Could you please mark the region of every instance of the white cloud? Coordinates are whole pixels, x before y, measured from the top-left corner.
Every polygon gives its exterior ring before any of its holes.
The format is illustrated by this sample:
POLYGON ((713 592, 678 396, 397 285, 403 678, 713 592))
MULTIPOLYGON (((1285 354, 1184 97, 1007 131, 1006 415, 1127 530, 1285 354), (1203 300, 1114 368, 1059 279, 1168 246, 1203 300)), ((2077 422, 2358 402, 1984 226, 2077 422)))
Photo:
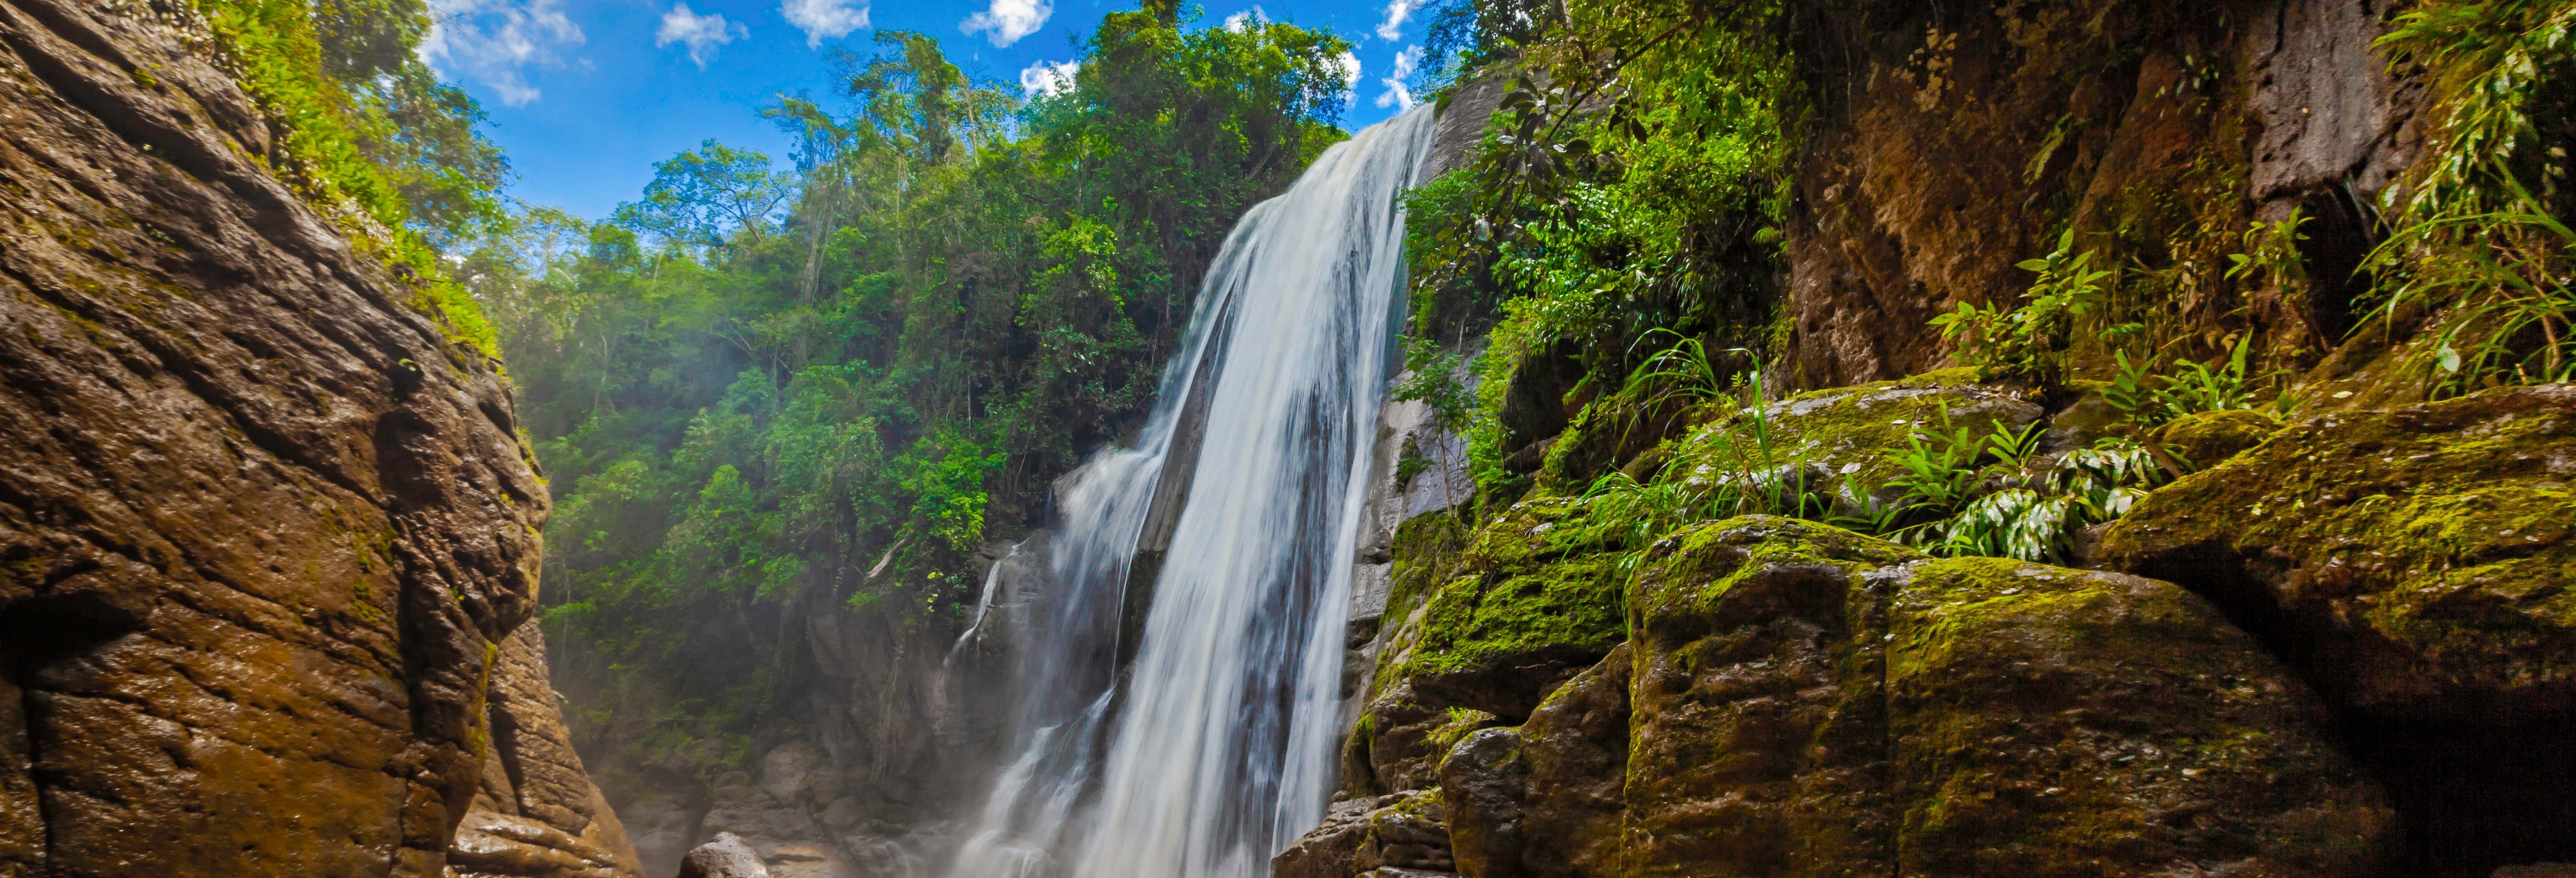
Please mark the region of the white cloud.
POLYGON ((1423 55, 1423 49, 1417 45, 1409 47, 1398 53, 1394 60, 1392 75, 1380 80, 1387 89, 1374 101, 1377 107, 1410 110, 1417 101, 1410 93, 1405 81, 1415 72, 1423 55))
POLYGON ((540 90, 527 82, 525 70, 532 66, 554 66, 562 63, 556 52, 580 46, 585 38, 580 28, 559 8, 561 0, 430 0, 433 26, 418 50, 421 58, 446 78, 471 80, 493 89, 507 106, 521 106, 541 98, 540 90))
POLYGON ((1006 47, 1042 28, 1053 13, 1052 0, 992 0, 988 11, 973 14, 961 22, 960 29, 963 33, 989 32, 989 40, 995 47, 1006 47))
POLYGON ((714 57, 719 47, 748 35, 747 28, 740 24, 729 22, 721 15, 698 15, 693 13, 685 3, 679 3, 663 16, 656 37, 656 47, 665 47, 676 43, 686 45, 689 59, 703 70, 714 57))
POLYGON ((865 0, 785 0, 780 9, 782 16, 792 25, 803 31, 808 37, 809 48, 818 48, 824 40, 841 38, 853 32, 870 26, 869 7, 865 0))
POLYGON ((1389 0, 1385 13, 1385 20, 1374 30, 1381 39, 1392 41, 1403 37, 1402 28, 1409 19, 1414 10, 1422 4, 1423 0, 1389 0))
POLYGON ((1074 87, 1078 62, 1049 62, 1041 60, 1020 72, 1019 80, 1024 90, 1032 97, 1059 94, 1074 87))
POLYGON ((1361 62, 1353 51, 1346 50, 1340 55, 1338 62, 1344 75, 1345 85, 1343 100, 1348 101, 1355 99, 1357 86, 1362 74, 1361 62))
POLYGON ((1266 25, 1270 22, 1262 8, 1257 5, 1248 9, 1236 12, 1224 19, 1223 25, 1226 30, 1236 33, 1242 33, 1251 27, 1266 25))

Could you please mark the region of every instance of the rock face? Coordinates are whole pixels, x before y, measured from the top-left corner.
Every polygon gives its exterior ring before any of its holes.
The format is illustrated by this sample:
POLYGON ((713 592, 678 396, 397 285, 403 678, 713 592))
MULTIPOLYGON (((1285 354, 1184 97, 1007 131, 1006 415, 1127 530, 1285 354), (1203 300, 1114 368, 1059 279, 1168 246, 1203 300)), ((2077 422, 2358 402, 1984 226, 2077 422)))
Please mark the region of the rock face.
POLYGON ((2569 529, 2576 515, 2576 385, 2497 389, 2442 402, 2313 418, 2279 431, 2250 451, 2151 494, 2102 538, 2104 563, 2181 583, 2212 598, 2302 671, 2348 717, 2357 749, 2390 782, 2424 847, 2475 861, 2510 862, 2563 852, 2564 827, 2576 824, 2576 759, 2563 744, 2576 728, 2576 544, 2569 529))
POLYGON ((530 618, 548 493, 515 433, 510 397, 493 364, 408 304, 415 294, 329 225, 265 168, 278 137, 231 79, 185 47, 182 30, 71 0, 0 1, 0 189, 0 428, 12 439, 0 449, 0 581, 0 876, 436 875, 446 872, 531 876, 634 874, 618 828, 566 747, 530 618))
MULTIPOLYGON (((1790 311, 1797 323, 1789 382, 1798 387, 1830 387, 1918 373, 1941 365, 1946 350, 1926 321, 1960 302, 2008 303, 2029 284, 2014 262, 2048 251, 2048 240, 2068 225, 2113 247, 2154 253, 2159 265, 2193 263, 2199 288, 2218 290, 2230 235, 2255 218, 2279 220, 2294 206, 2305 208, 2311 240, 2301 245, 2314 278, 2349 279, 2372 240, 2365 205, 2416 152, 2415 113, 2424 91, 2393 74, 2372 45, 2392 4, 2367 0, 2294 0, 2103 6, 2052 0, 2006 4, 1872 2, 1841 7, 1801 56, 1824 111, 1802 149, 1786 238, 1790 311)), ((2269 297, 2238 301, 2194 293, 2178 303, 2185 319, 2210 320, 2235 306, 2278 331, 2277 348, 2329 346, 2350 324, 2349 295, 2319 294, 2308 307, 2269 297)))

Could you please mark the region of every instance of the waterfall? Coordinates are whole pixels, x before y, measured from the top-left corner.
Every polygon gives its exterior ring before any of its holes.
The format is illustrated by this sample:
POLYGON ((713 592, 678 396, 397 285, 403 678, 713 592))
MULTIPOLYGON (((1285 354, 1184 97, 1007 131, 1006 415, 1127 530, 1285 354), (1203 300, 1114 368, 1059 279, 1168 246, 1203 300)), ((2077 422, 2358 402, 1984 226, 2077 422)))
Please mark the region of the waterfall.
POLYGON ((1327 150, 1287 192, 1252 208, 1227 238, 1195 303, 1192 322, 1135 443, 1105 451, 1057 484, 1060 531, 1046 553, 1051 586, 1032 600, 1018 669, 1020 751, 1001 773, 948 874, 953 878, 1246 878, 1268 875, 1268 857, 1321 819, 1332 782, 1343 631, 1370 445, 1402 303, 1402 192, 1413 183, 1433 133, 1432 109, 1421 106, 1327 150))

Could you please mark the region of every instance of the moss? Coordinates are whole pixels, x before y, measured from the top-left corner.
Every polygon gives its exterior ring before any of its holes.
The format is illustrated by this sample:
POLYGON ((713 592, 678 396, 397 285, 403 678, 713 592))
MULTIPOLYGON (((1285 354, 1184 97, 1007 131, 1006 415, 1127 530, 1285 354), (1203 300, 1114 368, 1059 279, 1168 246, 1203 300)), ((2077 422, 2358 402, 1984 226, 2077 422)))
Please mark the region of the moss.
POLYGON ((2268 415, 2251 410, 2235 409, 2185 415, 2160 427, 2150 438, 2191 465, 2203 468, 2219 464, 2256 445, 2281 427, 2280 422, 2268 415))
POLYGON ((1904 799, 1911 799, 1896 838, 1910 871, 2047 875, 2090 874, 2105 857, 2157 862, 2190 848, 2203 861, 2296 852, 2332 875, 2370 862, 2389 827, 2385 797, 2317 734, 2323 718, 2284 673, 2205 603, 2164 582, 1988 558, 1919 562, 1895 599, 1885 671, 1904 799), (2224 814, 2166 804, 2185 794, 2196 800, 2228 802, 2224 814))
POLYGON ((1752 516, 1698 526, 1663 542, 1637 579, 1629 757, 1623 787, 1626 859, 1634 875, 2146 875, 2182 862, 2238 862, 2248 874, 2362 874, 2390 830, 2384 796, 2329 743, 2321 715, 2296 682, 2204 602, 2165 582, 1987 558, 1934 559, 1886 542, 1802 520, 1752 516))
POLYGON ((2002 389, 1976 385, 1970 369, 1947 369, 1903 379, 1802 393, 1769 404, 1761 410, 1703 411, 1701 424, 1667 447, 1669 477, 1720 480, 1736 473, 1797 466, 1830 474, 1832 484, 1819 487, 1828 495, 1848 489, 1855 497, 1876 494, 1902 470, 1888 455, 1907 446, 1914 432, 1961 425, 1984 429, 1993 420, 2017 427, 2040 417, 2041 409, 2002 389))
POLYGON ((2258 615, 2271 635, 2309 644, 2294 658, 2307 662, 2331 694, 2393 715, 2439 717, 2457 710, 2551 710, 2576 706, 2576 596, 2564 587, 2576 579, 2576 542, 2567 537, 2576 512, 2576 385, 2499 389, 2453 400, 2380 411, 2323 416, 2283 429, 2249 451, 2153 493, 2103 537, 2102 557, 2126 569, 2174 578, 2258 615), (2354 661, 2358 655, 2387 655, 2395 661, 2354 661))

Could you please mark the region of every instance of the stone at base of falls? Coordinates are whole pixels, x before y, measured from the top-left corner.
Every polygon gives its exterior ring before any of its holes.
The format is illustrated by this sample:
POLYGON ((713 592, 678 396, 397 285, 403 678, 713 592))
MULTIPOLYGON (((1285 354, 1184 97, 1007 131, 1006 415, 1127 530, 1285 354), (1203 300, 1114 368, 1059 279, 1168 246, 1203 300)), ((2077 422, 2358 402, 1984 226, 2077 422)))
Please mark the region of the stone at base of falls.
POLYGON ((1456 864, 1451 854, 1446 810, 1436 789, 1368 798, 1348 799, 1335 803, 1321 825, 1272 858, 1273 878, 1345 878, 1365 874, 1449 874, 1456 864))
POLYGON ((759 853, 741 837, 728 832, 718 833, 715 839, 692 850, 683 857, 677 878, 772 878, 772 873, 764 864, 759 853))

